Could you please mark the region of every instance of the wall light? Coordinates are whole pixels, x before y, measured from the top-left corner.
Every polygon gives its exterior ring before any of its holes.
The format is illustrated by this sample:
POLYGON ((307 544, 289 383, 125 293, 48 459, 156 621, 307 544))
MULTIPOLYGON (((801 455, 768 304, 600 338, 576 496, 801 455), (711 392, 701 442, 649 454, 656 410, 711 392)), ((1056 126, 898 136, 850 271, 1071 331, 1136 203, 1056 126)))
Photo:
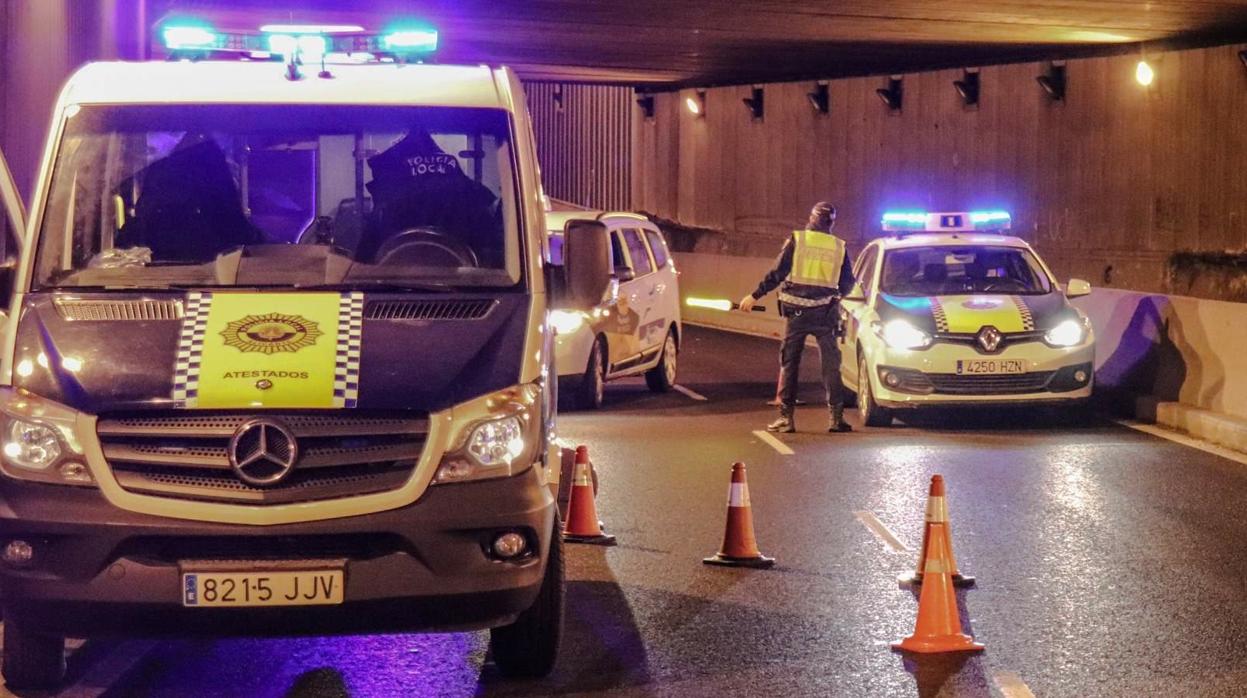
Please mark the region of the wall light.
POLYGON ((636 97, 636 102, 642 113, 645 120, 653 120, 655 113, 655 98, 653 94, 641 94, 636 97))
POLYGON ((965 106, 969 107, 978 106, 980 95, 980 77, 978 69, 972 70, 967 69, 963 73, 962 79, 953 82, 954 87, 961 98, 965 106))
POLYGON ((1064 63, 1053 62, 1049 65, 1047 73, 1039 76, 1035 79, 1052 101, 1063 101, 1065 95, 1067 82, 1066 73, 1066 68, 1064 63))
POLYGON ((888 108, 894 112, 901 110, 903 102, 903 80, 902 76, 894 76, 889 79, 888 87, 877 89, 876 93, 888 108))
POLYGON ((764 115, 764 91, 762 87, 754 86, 750 97, 741 100, 750 113, 753 120, 757 121, 763 119, 764 115))
POLYGON ((1136 66, 1135 75, 1135 79, 1141 86, 1148 87, 1154 82, 1155 76, 1155 72, 1146 60, 1140 60, 1136 66))
POLYGON ((829 114, 830 106, 830 99, 829 84, 823 80, 817 83, 813 92, 807 93, 807 98, 811 106, 818 114, 825 115, 829 114))
POLYGON ((705 90, 696 90, 694 94, 686 98, 685 106, 690 113, 699 118, 704 117, 706 110, 706 94, 705 90))
POLYGON ((562 112, 565 106, 563 84, 555 84, 553 91, 552 96, 556 111, 562 112))
POLYGON ((1247 67, 1247 49, 1238 52, 1238 56, 1240 60, 1243 64, 1246 69, 1247 67))

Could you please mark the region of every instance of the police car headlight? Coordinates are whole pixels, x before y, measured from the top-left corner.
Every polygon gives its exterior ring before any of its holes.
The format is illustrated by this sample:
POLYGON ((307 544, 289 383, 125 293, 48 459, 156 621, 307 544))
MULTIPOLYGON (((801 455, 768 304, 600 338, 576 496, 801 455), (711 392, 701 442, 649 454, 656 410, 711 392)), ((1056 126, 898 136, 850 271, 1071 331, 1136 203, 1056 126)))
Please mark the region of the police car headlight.
POLYGON ((0 457, 5 474, 13 478, 60 484, 87 485, 94 483, 84 462, 83 449, 74 430, 78 413, 70 408, 34 395, 12 389, 0 389, 0 457))
POLYGON ((1044 335, 1044 341, 1052 347, 1070 347, 1079 345, 1084 341, 1086 334, 1086 328, 1084 323, 1073 319, 1068 319, 1059 323, 1044 335))
POLYGON ((549 313, 549 322, 559 335, 568 335, 572 334, 582 327, 586 322, 586 317, 584 313, 580 311, 566 310, 551 310, 549 313))
POLYGON ((906 320, 896 319, 881 325, 876 324, 876 332, 889 347, 897 349, 918 349, 927 347, 933 342, 930 334, 914 326, 906 320))

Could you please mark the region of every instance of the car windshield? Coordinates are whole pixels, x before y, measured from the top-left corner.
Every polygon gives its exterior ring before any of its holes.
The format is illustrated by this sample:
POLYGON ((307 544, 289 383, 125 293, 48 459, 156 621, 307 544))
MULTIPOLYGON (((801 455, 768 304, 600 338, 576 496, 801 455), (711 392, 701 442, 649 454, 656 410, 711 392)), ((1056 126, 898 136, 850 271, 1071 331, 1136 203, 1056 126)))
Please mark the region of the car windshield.
POLYGON ((127 106, 71 107, 57 155, 47 208, 41 222, 35 288, 95 287, 154 288, 209 286, 516 286, 521 280, 519 221, 508 117, 502 110, 434 107, 259 105, 127 106))
POLYGON ((1023 248, 999 246, 931 246, 889 250, 885 255, 880 288, 882 292, 899 296, 930 296, 968 294, 1002 294, 1035 295, 1051 292, 1050 280, 1031 252, 1023 248))

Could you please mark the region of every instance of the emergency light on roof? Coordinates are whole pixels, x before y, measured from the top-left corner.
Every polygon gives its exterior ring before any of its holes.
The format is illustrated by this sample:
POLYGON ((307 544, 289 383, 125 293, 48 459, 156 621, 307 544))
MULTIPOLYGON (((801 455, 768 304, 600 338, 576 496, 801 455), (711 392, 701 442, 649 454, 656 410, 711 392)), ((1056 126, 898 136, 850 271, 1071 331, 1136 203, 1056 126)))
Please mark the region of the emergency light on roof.
POLYGON ((293 56, 305 60, 318 61, 324 58, 367 56, 372 59, 387 58, 394 60, 419 60, 436 51, 439 37, 436 29, 419 25, 405 25, 382 33, 368 32, 359 25, 296 25, 268 24, 261 26, 258 32, 220 32, 203 23, 178 21, 164 26, 160 32, 163 45, 171 57, 203 57, 278 58, 288 60, 293 56))
POLYGON ((882 226, 885 231, 901 233, 914 232, 949 232, 1005 230, 1011 227, 1011 215, 1005 211, 973 211, 969 212, 888 212, 883 215, 882 226))

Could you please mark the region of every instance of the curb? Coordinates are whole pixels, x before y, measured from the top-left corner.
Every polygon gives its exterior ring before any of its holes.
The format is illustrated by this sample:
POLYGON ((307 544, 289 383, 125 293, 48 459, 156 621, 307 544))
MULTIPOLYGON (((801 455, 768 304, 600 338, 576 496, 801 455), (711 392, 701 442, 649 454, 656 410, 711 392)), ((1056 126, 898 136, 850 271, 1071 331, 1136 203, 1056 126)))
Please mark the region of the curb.
POLYGON ((1096 400, 1110 411, 1142 422, 1156 424, 1235 451, 1247 453, 1247 419, 1173 401, 1166 401, 1152 395, 1141 395, 1119 391, 1112 391, 1097 396, 1096 400))

